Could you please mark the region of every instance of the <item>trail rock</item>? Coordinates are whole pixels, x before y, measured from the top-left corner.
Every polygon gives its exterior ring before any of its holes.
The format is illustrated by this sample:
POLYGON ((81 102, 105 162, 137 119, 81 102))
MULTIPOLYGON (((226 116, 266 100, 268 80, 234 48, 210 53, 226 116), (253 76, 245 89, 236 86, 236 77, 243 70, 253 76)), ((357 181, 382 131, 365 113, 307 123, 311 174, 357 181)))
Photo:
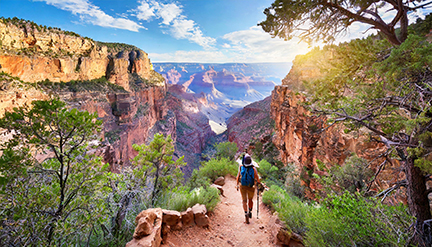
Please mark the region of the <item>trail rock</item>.
POLYGON ((178 224, 178 221, 179 223, 181 219, 181 215, 178 211, 170 210, 166 210, 164 209, 162 210, 163 214, 163 223, 164 223, 171 227, 172 226, 174 226, 178 224))
POLYGON ((183 226, 189 226, 194 224, 194 214, 192 208, 188 208, 186 211, 181 213, 181 219, 183 226))
POLYGON ((192 212, 193 210, 195 224, 198 226, 206 227, 209 226, 209 219, 207 215, 206 216, 207 211, 205 205, 197 204, 196 205, 192 207, 192 212))
POLYGON ((137 227, 136 227, 133 240, 127 243, 125 247, 159 247, 161 243, 162 239, 161 235, 162 225, 162 208, 152 208, 141 212, 136 218, 137 227))
POLYGON ((221 192, 221 195, 225 195, 223 194, 224 192, 223 187, 219 185, 215 184, 212 184, 211 187, 213 187, 217 189, 221 192))
POLYGON ((221 186, 223 186, 225 183, 225 178, 223 177, 218 177, 214 182, 214 184, 221 186))

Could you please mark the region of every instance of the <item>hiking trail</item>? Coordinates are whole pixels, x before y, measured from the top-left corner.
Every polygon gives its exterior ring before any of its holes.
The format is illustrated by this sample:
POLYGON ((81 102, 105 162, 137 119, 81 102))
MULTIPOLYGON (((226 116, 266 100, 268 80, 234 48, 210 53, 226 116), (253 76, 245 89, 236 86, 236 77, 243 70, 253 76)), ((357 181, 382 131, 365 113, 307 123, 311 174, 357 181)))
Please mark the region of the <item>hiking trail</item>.
POLYGON ((178 231, 169 231, 166 242, 160 246, 169 247, 184 247, 207 246, 215 247, 234 246, 239 247, 270 246, 278 246, 274 243, 274 237, 272 237, 272 225, 274 225, 274 217, 266 206, 261 203, 261 194, 259 205, 259 219, 257 219, 256 201, 256 192, 253 200, 254 204, 252 217, 249 224, 245 224, 244 212, 242 206, 242 201, 240 192, 236 190, 236 184, 235 177, 229 175, 225 177, 225 184, 223 185, 224 195, 212 213, 208 214, 210 222, 208 229, 196 226, 190 226, 178 231), (273 224, 270 223, 273 218, 273 224))

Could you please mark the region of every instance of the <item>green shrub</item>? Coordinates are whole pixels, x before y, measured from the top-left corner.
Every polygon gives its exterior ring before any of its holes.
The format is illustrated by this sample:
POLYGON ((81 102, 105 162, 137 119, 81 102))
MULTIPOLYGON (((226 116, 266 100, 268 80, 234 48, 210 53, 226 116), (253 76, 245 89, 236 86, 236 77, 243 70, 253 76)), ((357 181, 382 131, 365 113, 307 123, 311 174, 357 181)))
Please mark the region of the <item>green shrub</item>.
POLYGON ((409 214, 406 207, 402 204, 395 206, 384 205, 374 198, 367 198, 363 197, 358 193, 353 194, 348 192, 340 196, 335 195, 331 196, 324 201, 322 205, 316 205, 305 203, 294 197, 290 197, 288 193, 279 187, 273 185, 269 191, 263 192, 262 201, 278 212, 279 217, 286 225, 289 230, 303 235, 306 246, 406 246, 409 237, 412 232, 409 232, 410 226, 414 219, 409 214))
POLYGON ((285 191, 281 188, 275 185, 270 187, 270 190, 263 193, 262 198, 263 203, 270 206, 279 213, 279 218, 285 223, 287 228, 291 231, 301 234, 305 233, 307 229, 305 221, 312 207, 302 202, 296 197, 292 197, 285 191))
POLYGON ((220 159, 223 158, 227 158, 230 160, 234 160, 235 158, 235 154, 237 153, 238 149, 237 144, 233 142, 222 142, 214 145, 214 146, 216 150, 216 157, 220 159))
POLYGON ((362 197, 359 193, 346 193, 341 196, 331 196, 324 202, 322 207, 313 209, 305 220, 308 230, 305 237, 305 242, 307 246, 406 246, 406 242, 409 238, 410 234, 407 230, 414 219, 408 213, 406 207, 402 205, 392 206, 388 206, 381 203, 375 199, 362 197))
POLYGON ((318 177, 315 173, 314 175, 320 183, 325 185, 325 189, 328 194, 334 192, 340 194, 344 193, 346 190, 352 193, 359 191, 366 191, 366 183, 371 179, 374 174, 372 170, 368 167, 368 163, 365 159, 361 158, 354 154, 348 158, 343 166, 335 165, 331 167, 329 172, 329 176, 318 177))
POLYGON ((191 177, 189 181, 189 185, 191 188, 195 188, 203 186, 206 182, 210 181, 214 181, 216 178, 230 174, 231 175, 236 176, 238 171, 238 167, 233 160, 231 161, 225 158, 219 159, 212 159, 202 164, 199 170, 194 170, 191 177))
POLYGON ((220 200, 219 190, 213 187, 207 186, 203 187, 196 188, 190 191, 188 187, 180 187, 173 190, 164 194, 158 201, 157 206, 167 209, 171 210, 175 210, 180 212, 184 211, 188 208, 193 206, 198 203, 205 205, 208 211, 213 211, 216 206, 220 200))

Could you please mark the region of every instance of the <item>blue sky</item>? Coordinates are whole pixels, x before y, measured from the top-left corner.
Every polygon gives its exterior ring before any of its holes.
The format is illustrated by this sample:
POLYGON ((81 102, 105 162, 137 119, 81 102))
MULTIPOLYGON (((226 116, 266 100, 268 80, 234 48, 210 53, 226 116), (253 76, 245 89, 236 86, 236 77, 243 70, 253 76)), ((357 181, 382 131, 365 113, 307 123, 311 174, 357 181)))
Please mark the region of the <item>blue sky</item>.
MULTIPOLYGON (((305 54, 309 49, 307 45, 296 40, 286 41, 277 38, 273 39, 256 24, 265 19, 263 12, 265 8, 270 6, 273 0, 165 0, 161 1, 147 0, 0 0, 0 16, 6 17, 16 17, 36 22, 37 24, 55 27, 74 32, 98 41, 128 43, 136 46, 148 53, 152 62, 208 62, 215 63, 238 62, 291 62, 297 54, 305 54)), ((353 26, 351 33, 352 37, 363 35, 361 26, 353 26)))

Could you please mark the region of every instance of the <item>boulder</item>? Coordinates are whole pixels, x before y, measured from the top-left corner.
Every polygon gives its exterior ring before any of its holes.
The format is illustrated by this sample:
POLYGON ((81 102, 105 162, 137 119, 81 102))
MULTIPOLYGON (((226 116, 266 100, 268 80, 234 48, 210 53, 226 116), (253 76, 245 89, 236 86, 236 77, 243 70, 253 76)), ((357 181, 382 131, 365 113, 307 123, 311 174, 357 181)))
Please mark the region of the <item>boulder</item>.
POLYGON ((302 236, 298 234, 293 232, 291 236, 291 239, 289 243, 289 247, 304 247, 303 241, 303 237, 302 236))
POLYGON ((225 178, 223 177, 218 177, 214 182, 214 184, 222 186, 225 184, 225 178))
POLYGON ((198 226, 207 227, 209 226, 209 219, 207 215, 206 216, 207 211, 205 205, 197 204, 196 205, 192 207, 192 212, 193 210, 195 224, 198 226))
POLYGON ((181 213, 181 221, 184 227, 185 226, 189 226, 194 224, 194 214, 192 208, 188 208, 187 210, 181 213))
POLYGON ((224 196, 223 191, 224 193, 223 187, 219 185, 215 184, 212 184, 211 187, 213 187, 219 190, 222 196, 224 196))
POLYGON ((171 227, 177 225, 179 221, 180 223, 181 218, 181 214, 177 211, 171 210, 167 210, 164 209, 162 210, 163 214, 163 223, 164 223, 171 227))
POLYGON ((276 237, 280 242, 282 245, 286 245, 289 246, 291 239, 291 233, 287 230, 283 228, 280 228, 278 232, 276 237))
POLYGON ((137 226, 132 240, 126 244, 126 247, 159 247, 161 243, 162 239, 161 233, 162 227, 162 208, 152 208, 141 212, 136 218, 136 222, 137 226))

